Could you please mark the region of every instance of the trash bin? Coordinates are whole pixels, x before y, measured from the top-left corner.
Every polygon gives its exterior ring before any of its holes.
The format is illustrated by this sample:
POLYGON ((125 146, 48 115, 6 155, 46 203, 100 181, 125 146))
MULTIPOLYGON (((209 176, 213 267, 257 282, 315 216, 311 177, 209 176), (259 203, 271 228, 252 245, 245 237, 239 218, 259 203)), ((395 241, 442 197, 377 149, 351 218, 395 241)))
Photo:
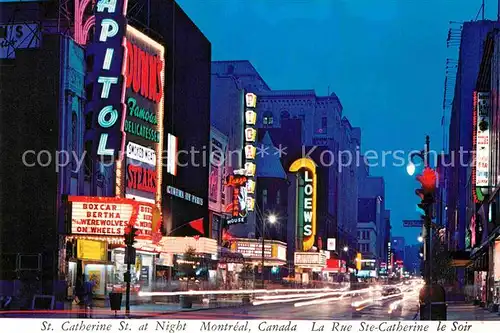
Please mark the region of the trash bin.
POLYGON ((185 309, 192 308, 193 301, 191 297, 186 295, 180 295, 179 299, 181 308, 185 309))
POLYGON ((244 295, 242 298, 242 304, 245 305, 249 305, 251 304, 251 300, 249 295, 244 295))
POLYGON ((427 285, 421 289, 419 297, 420 305, 420 320, 447 320, 447 306, 446 302, 445 291, 443 287, 439 285, 433 285, 429 286, 427 285))
POLYGON ((447 305, 443 302, 432 302, 430 303, 426 303, 420 304, 420 320, 441 320, 446 321, 447 319, 447 305))
POLYGON ((122 297, 122 293, 110 293, 109 296, 109 298, 111 310, 116 311, 120 311, 121 309, 122 297))

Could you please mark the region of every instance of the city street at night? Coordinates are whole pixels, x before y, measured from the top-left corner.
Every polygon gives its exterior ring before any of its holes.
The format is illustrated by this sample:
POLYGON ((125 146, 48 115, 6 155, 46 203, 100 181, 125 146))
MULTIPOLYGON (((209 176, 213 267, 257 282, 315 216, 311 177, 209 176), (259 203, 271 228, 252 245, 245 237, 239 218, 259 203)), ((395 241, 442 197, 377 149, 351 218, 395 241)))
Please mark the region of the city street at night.
MULTIPOLYGON (((476 332, 500 319, 500 63, 500 0, 0 0, 0 330, 13 330, 17 318, 25 318, 18 332, 37 330, 37 318, 48 318, 39 325, 42 332, 95 331, 108 333, 159 330, 171 333, 193 331, 194 320, 214 320, 195 329, 204 332, 296 331, 292 322, 301 321, 297 327, 315 332, 327 331, 309 324, 315 321, 408 322, 408 327, 355 327, 352 332, 447 331, 443 321, 479 321, 476 332), (174 326, 158 323, 148 330, 147 323, 163 318, 191 321, 174 326), (228 319, 246 320, 244 327, 227 323, 228 319), (67 324, 54 328, 49 319, 67 324), (271 324, 282 319, 290 324, 271 324)), ((460 323, 458 331, 468 332, 472 324, 460 323)))

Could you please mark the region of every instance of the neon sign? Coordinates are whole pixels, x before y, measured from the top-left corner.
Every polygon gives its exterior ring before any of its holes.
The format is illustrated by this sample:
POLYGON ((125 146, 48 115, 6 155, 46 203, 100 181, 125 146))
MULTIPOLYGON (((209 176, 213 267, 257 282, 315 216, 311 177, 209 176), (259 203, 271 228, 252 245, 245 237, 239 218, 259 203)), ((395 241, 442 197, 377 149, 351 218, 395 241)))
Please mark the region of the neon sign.
MULTIPOLYGON (((155 176, 147 175, 148 179, 155 179, 155 186, 156 190, 154 198, 157 207, 161 207, 162 195, 162 168, 163 148, 164 90, 164 55, 165 51, 163 46, 132 26, 127 26, 126 35, 126 42, 127 58, 124 66, 126 75, 125 87, 127 111, 126 118, 124 122, 124 130, 127 134, 127 148, 130 144, 134 147, 142 146, 144 148, 137 150, 137 158, 129 157, 138 161, 145 162, 153 167, 154 171, 150 170, 146 174, 153 172, 155 176)), ((128 165, 120 175, 117 171, 117 185, 121 182, 127 186, 131 177, 128 165), (121 177, 125 174, 127 178, 126 181, 121 181, 121 177)), ((117 188, 116 194, 119 195, 126 191, 126 196, 135 195, 136 188, 124 186, 117 188)), ((150 184, 141 191, 152 192, 153 188, 150 184)), ((144 198, 150 200, 149 193, 144 198)), ((136 174, 144 174, 141 170, 136 174)))
POLYGON ((71 233, 98 239, 104 236, 123 236, 126 227, 135 226, 139 231, 137 238, 155 242, 153 236, 161 235, 160 229, 161 225, 161 215, 158 209, 153 204, 141 203, 131 199, 108 197, 69 196, 68 200, 71 204, 71 233))
POLYGON ((250 208, 254 208, 254 202, 251 201, 249 195, 248 197, 247 185, 250 180, 246 176, 242 175, 229 175, 225 181, 225 185, 233 188, 233 194, 232 203, 228 207, 232 214, 235 219, 231 219, 231 223, 228 222, 228 224, 244 223, 246 222, 245 218, 247 215, 250 208))
POLYGON ((256 107, 257 103, 257 96, 252 93, 245 93, 245 104, 244 121, 245 125, 244 134, 246 143, 244 147, 244 164, 243 173, 247 178, 246 186, 239 189, 233 189, 237 192, 233 196, 233 198, 237 198, 241 209, 244 213, 245 216, 248 211, 255 211, 255 200, 254 196, 255 190, 255 182, 253 178, 256 174, 256 166, 255 162, 256 152, 256 148, 255 144, 257 137, 256 123, 257 117, 256 107))
POLYGON ((129 40, 127 43, 127 51, 128 55, 127 59, 127 80, 126 85, 127 89, 131 88, 136 93, 156 103, 161 101, 163 94, 163 82, 162 78, 163 68, 163 60, 161 57, 152 55, 138 46, 134 44, 129 40))
POLYGON ((127 187, 133 189, 149 192, 156 193, 157 187, 157 178, 156 171, 152 169, 147 169, 140 166, 135 166, 130 163, 127 167, 127 187))
POLYGON ((303 251, 308 251, 313 247, 316 233, 316 198, 317 184, 316 165, 310 158, 301 158, 292 163, 289 170, 294 173, 299 173, 300 180, 297 184, 298 188, 297 192, 299 196, 299 203, 297 207, 297 215, 299 230, 303 238, 303 251))
POLYGON ((93 43, 88 47, 89 55, 93 56, 94 67, 88 77, 86 82, 94 84, 92 99, 88 106, 94 111, 94 120, 97 136, 96 153, 98 157, 118 157, 118 152, 124 150, 125 138, 123 127, 125 116, 124 94, 125 90, 124 65, 124 60, 126 56, 125 44, 126 26, 126 14, 127 0, 112 1, 106 0, 98 0, 94 8, 95 14, 95 35, 93 43))

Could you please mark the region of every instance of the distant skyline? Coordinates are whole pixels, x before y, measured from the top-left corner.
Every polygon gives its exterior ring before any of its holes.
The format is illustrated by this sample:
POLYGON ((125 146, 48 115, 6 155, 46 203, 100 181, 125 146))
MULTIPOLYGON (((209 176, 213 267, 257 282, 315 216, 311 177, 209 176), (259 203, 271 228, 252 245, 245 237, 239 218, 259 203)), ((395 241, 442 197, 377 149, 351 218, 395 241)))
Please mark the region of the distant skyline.
MULTIPOLYGON (((249 60, 272 89, 314 89, 319 96, 335 91, 343 106, 343 113, 353 125, 362 129, 361 149, 378 151, 423 149, 425 135, 431 136, 431 149, 441 150, 443 146, 442 108, 446 58, 458 59, 458 53, 447 50, 446 41, 450 21, 474 21, 481 6, 482 0, 435 0, 411 1, 378 0, 285 1, 247 0, 232 1, 218 0, 178 0, 177 2, 211 42, 213 60, 249 60)), ((404 236, 407 244, 416 244, 420 229, 402 227, 402 220, 420 218, 415 209, 418 199, 414 193, 417 183, 414 177, 408 176, 404 167, 371 167, 370 175, 385 177, 386 208, 391 210, 392 236, 404 236)), ((497 19, 497 0, 485 0, 485 19, 497 19)))

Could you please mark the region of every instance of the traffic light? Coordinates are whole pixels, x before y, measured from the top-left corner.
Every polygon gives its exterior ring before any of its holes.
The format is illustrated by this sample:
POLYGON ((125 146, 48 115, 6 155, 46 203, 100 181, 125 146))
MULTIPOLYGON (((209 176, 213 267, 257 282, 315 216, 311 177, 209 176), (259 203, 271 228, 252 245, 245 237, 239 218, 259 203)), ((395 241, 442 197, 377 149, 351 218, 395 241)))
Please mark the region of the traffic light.
POLYGON ((421 202, 417 206, 417 210, 424 215, 423 217, 431 215, 431 208, 434 201, 434 194, 436 187, 436 183, 437 177, 435 171, 428 167, 426 167, 421 174, 416 177, 417 181, 421 184, 421 188, 415 190, 416 195, 420 198, 421 202))
POLYGON ((138 231, 138 229, 134 227, 129 227, 129 226, 125 228, 125 232, 124 236, 125 240, 125 244, 128 246, 133 246, 136 242, 135 237, 138 231))

